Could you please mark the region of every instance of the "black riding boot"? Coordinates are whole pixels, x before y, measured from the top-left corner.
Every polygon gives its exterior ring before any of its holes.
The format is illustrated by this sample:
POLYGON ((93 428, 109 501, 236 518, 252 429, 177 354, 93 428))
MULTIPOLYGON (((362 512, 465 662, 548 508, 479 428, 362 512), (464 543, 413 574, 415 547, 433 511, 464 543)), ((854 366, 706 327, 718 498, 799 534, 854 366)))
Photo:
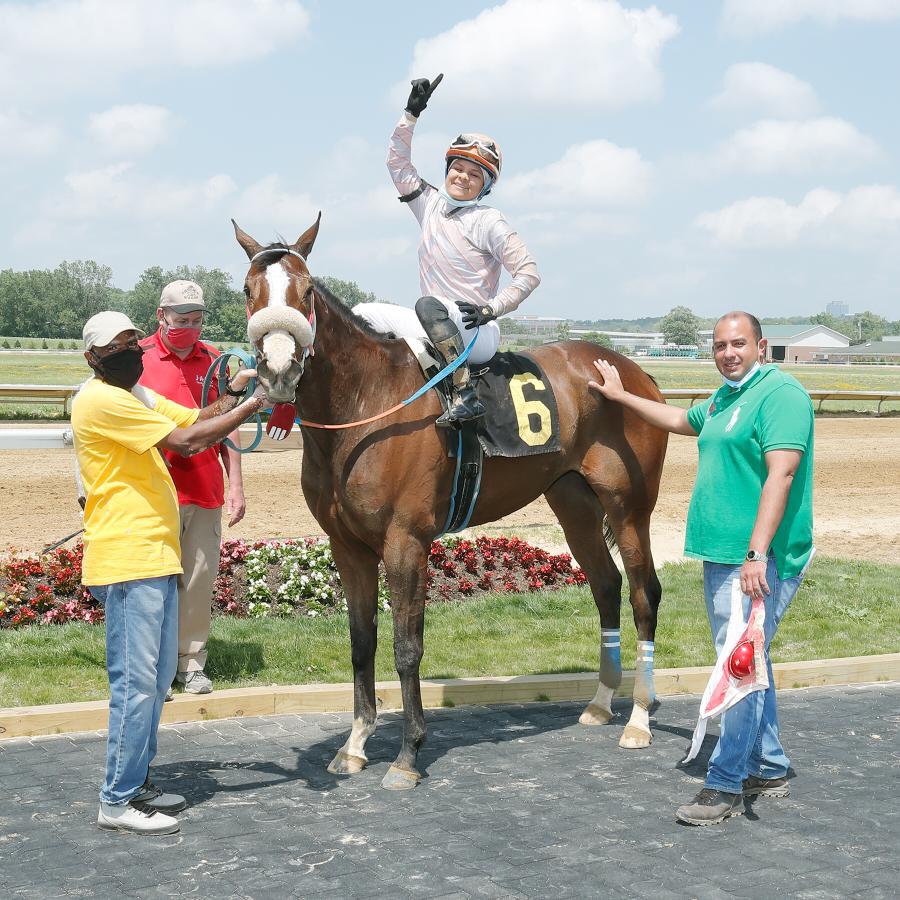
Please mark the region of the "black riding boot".
MULTIPOLYGON (((467 364, 463 363, 452 373, 452 403, 449 409, 438 418, 435 424, 440 427, 449 427, 454 423, 474 420, 485 416, 485 408, 479 399, 474 385, 471 380, 470 374, 467 364)), ((463 349, 461 339, 457 338, 459 344, 455 359, 463 349)), ((444 356, 444 351, 443 347, 438 348, 444 356)))
MULTIPOLYGON (((417 301, 415 309, 418 317, 427 335, 446 362, 451 363, 461 355, 464 349, 462 337, 456 324, 450 317, 445 306, 434 297, 422 297, 417 301)), ((478 398, 474 386, 471 381, 468 365, 463 363, 451 375, 452 403, 450 408, 437 419, 435 425, 446 428, 457 422, 469 421, 484 416, 485 408, 478 398)))

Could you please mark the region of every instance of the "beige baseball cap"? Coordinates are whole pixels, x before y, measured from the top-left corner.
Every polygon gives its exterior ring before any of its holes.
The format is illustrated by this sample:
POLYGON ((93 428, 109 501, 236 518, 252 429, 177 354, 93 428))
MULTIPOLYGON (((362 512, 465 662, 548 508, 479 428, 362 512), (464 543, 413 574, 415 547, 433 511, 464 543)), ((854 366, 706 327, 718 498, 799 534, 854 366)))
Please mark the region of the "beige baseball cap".
POLYGON ((84 350, 89 350, 96 346, 102 347, 108 345, 122 332, 131 330, 136 331, 139 337, 145 337, 145 332, 135 326, 126 314, 116 311, 106 311, 95 314, 87 321, 83 328, 84 350))
POLYGON ((188 280, 176 280, 166 285, 161 292, 159 307, 165 309, 171 309, 177 313, 187 313, 197 311, 205 311, 206 307, 203 298, 203 289, 197 284, 188 280))

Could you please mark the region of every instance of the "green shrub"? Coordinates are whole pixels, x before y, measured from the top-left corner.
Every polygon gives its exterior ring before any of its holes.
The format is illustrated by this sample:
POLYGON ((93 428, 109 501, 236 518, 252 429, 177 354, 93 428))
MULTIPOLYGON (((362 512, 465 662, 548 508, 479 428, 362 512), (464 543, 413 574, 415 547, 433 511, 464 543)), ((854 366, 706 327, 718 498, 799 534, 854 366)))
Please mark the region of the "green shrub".
POLYGON ((16 348, 21 348, 22 346, 21 342, 18 338, 14 342, 13 347, 16 348))
POLYGON ((11 346, 8 340, 4 339, 0 345, 4 349, 9 349, 12 347, 11 346))
POLYGON ((41 344, 41 349, 47 350, 49 347, 48 343, 46 339, 44 339, 41 344))

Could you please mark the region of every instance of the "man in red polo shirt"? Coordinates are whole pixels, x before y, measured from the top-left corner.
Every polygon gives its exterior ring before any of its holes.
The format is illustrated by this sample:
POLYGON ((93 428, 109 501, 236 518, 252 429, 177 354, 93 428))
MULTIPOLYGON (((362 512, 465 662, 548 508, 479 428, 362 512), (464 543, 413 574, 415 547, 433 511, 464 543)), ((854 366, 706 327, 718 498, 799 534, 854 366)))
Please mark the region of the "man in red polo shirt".
MULTIPOLYGON (((213 586, 217 575, 220 549, 222 506, 226 507, 229 527, 243 519, 245 509, 240 454, 222 445, 215 445, 189 458, 162 450, 178 493, 181 527, 180 533, 183 574, 178 577, 179 618, 177 682, 189 693, 204 694, 212 691, 212 682, 205 673, 213 586), (223 465, 228 477, 227 498, 224 491, 223 465)), ((159 329, 139 343, 144 349, 143 372, 139 383, 187 408, 201 407, 202 386, 206 373, 219 351, 199 340, 206 308, 201 287, 191 281, 177 280, 163 287, 157 314, 159 329)), ((213 383, 206 403, 211 403, 218 395, 213 383)), ((238 435, 236 430, 229 436, 237 446, 238 435)))

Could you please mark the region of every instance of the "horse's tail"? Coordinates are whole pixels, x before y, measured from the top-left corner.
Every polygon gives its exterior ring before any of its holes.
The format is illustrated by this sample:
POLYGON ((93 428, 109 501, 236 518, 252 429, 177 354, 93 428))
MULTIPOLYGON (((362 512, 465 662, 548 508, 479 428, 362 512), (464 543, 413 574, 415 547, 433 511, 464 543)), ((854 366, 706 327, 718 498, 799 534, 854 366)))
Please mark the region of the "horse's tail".
POLYGON ((618 552, 618 545, 612 528, 608 516, 604 515, 602 526, 604 540, 610 552, 618 552))

